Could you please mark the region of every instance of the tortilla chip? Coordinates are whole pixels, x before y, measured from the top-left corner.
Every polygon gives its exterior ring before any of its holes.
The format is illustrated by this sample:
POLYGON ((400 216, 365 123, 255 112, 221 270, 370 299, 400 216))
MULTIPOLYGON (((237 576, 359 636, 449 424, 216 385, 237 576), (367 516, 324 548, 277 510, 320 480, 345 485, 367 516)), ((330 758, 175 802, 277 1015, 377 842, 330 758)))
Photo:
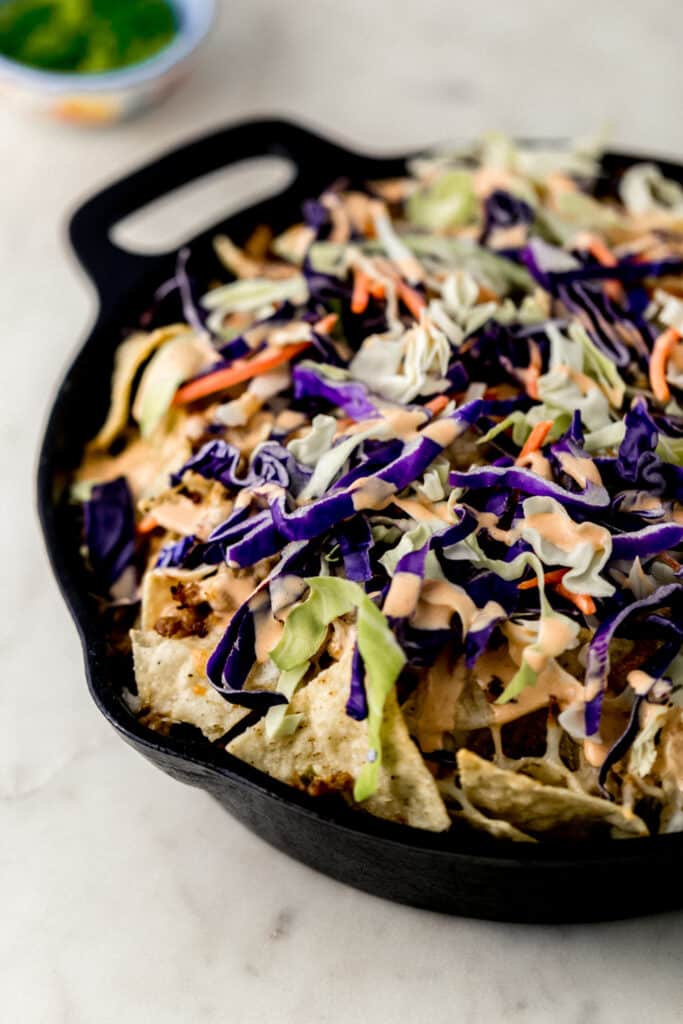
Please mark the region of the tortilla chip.
POLYGON ((679 790, 683 790, 683 708, 673 706, 667 713, 661 736, 661 749, 659 770, 662 777, 676 784, 679 790))
POLYGON ((204 638, 190 637, 181 639, 163 638, 153 631, 131 630, 135 675, 141 707, 148 710, 141 718, 146 724, 159 731, 167 731, 172 724, 188 723, 200 729, 208 739, 214 740, 223 735, 247 713, 245 709, 228 703, 213 687, 206 677, 206 665, 208 658, 220 639, 220 632, 215 632, 204 638))
MULTIPOLYGON (((338 791, 350 797, 355 779, 366 761, 368 748, 367 723, 355 721, 346 714, 345 707, 349 692, 353 646, 351 630, 339 661, 322 671, 298 691, 291 700, 291 713, 304 715, 302 723, 291 735, 268 740, 263 721, 251 727, 228 745, 229 752, 273 777, 313 794, 338 791)), ((383 759, 377 792, 361 806, 376 816, 432 831, 441 831, 450 828, 450 819, 436 785, 409 734, 395 696, 392 692, 386 700, 383 729, 383 759)))
POLYGON ((110 406, 105 422, 98 433, 88 446, 92 449, 103 450, 108 448, 125 427, 128 421, 131 391, 134 380, 140 368, 156 349, 179 334, 187 331, 187 326, 179 324, 160 328, 150 333, 138 331, 117 347, 111 386, 110 406))
POLYGON ((528 835, 506 821, 496 818, 488 817, 472 805, 463 792, 454 788, 452 794, 458 805, 458 810, 452 812, 453 816, 462 819, 477 830, 485 832, 497 839, 502 839, 519 842, 527 842, 536 843, 536 839, 528 835))
POLYGON ((192 603, 207 602, 211 607, 211 615, 206 624, 212 630, 225 629, 238 607, 250 597, 260 581, 257 574, 252 575, 250 571, 230 568, 223 564, 218 566, 204 565, 192 570, 172 567, 147 570, 142 580, 140 628, 144 631, 154 629, 161 618, 179 616, 179 597, 173 595, 173 589, 179 584, 191 584, 196 596, 192 603))
POLYGON ((546 785, 516 772, 499 768, 468 750, 462 749, 456 754, 461 785, 467 797, 474 806, 531 833, 542 833, 574 826, 581 827, 603 823, 612 827, 616 836, 648 834, 648 829, 639 817, 606 800, 578 793, 565 788, 546 785))
POLYGON ((152 630, 160 618, 171 614, 179 608, 171 589, 179 583, 197 583, 203 597, 202 578, 215 573, 215 566, 202 566, 195 570, 186 570, 178 568, 165 568, 148 570, 143 577, 141 593, 141 606, 140 627, 142 631, 152 630))

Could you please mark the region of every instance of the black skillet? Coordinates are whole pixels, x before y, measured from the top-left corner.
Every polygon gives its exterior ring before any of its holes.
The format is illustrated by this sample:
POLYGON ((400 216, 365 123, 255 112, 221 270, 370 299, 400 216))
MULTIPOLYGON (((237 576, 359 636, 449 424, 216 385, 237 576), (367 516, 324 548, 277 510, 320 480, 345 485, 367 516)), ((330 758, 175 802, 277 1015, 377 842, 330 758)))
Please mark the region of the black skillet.
MULTIPOLYGON (((127 253, 111 242, 111 230, 122 218, 162 195, 206 173, 249 158, 272 155, 288 157, 296 169, 295 179, 283 192, 214 226, 191 242, 194 267, 214 267, 210 240, 218 227, 239 241, 257 224, 266 223, 280 229, 299 218, 301 202, 341 176, 355 182, 402 173, 406 158, 373 158, 354 153, 294 124, 265 120, 238 124, 184 145, 100 192, 76 211, 70 223, 70 238, 80 261, 97 288, 100 306, 95 325, 59 388, 47 425, 39 462, 37 504, 52 567, 81 637, 90 692, 100 711, 128 743, 169 775, 210 792, 229 812, 272 845, 332 877, 379 896, 423 908, 490 919, 533 922, 586 921, 630 916, 683 906, 683 834, 643 839, 516 844, 467 833, 431 834, 382 821, 295 791, 187 733, 164 738, 139 724, 122 699, 122 689, 130 680, 130 666, 110 654, 95 599, 91 597, 65 495, 69 473, 79 461, 85 442, 94 435, 105 414, 113 355, 125 327, 134 326, 157 286, 173 274, 176 253, 150 257, 127 253)), ((611 179, 637 158, 612 154, 605 158, 606 178, 611 179)), ((683 182, 683 166, 663 164, 664 173, 683 182)))

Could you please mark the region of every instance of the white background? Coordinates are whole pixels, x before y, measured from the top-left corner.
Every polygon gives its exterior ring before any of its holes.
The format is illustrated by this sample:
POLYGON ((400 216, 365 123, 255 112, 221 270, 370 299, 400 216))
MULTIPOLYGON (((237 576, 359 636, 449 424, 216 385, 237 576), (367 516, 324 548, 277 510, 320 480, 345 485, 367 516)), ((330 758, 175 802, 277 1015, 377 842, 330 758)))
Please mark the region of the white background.
MULTIPOLYGON (((586 134, 609 125, 615 144, 683 157, 682 84, 683 5, 657 0, 647 4, 610 0, 557 5, 544 0, 487 3, 330 0, 219 0, 220 21, 189 84, 163 107, 119 129, 86 133, 24 120, 0 108, 0 428, 2 612, 0 624, 0 1018, 10 1024, 155 1024, 371 1022, 541 1022, 594 1024, 680 1021, 683 994, 681 914, 608 925, 546 928, 507 926, 447 918, 387 904, 330 881, 274 852, 227 817, 207 796, 172 782, 123 745, 88 703, 77 639, 48 571, 32 508, 35 452, 41 424, 61 371, 94 315, 94 299, 64 242, 66 214, 84 196, 187 135, 238 117, 272 112, 298 117, 369 149, 413 148, 443 139, 470 137, 493 127, 528 135, 586 134)), ((203 192, 171 222, 174 230, 209 221, 235 201, 231 184, 220 184, 203 192)), ((170 229, 164 212, 148 219, 148 235, 170 229)))

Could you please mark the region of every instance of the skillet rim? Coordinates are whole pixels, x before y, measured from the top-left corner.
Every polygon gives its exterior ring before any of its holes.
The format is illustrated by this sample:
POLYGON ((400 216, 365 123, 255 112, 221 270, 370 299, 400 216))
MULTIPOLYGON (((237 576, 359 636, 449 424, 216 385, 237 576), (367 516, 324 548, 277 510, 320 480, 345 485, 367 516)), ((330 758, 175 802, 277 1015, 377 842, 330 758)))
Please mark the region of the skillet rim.
MULTIPOLYGON (((270 777, 217 747, 172 736, 165 737, 140 724, 113 691, 106 678, 107 639, 94 597, 88 594, 80 557, 64 527, 64 507, 54 494, 63 486, 67 470, 59 458, 57 439, 73 396, 72 382, 103 335, 122 326, 116 319, 118 303, 147 286, 149 277, 157 275, 176 253, 150 257, 124 253, 108 241, 108 231, 122 216, 115 198, 158 175, 179 155, 190 155, 199 147, 244 133, 253 141, 255 135, 265 137, 261 155, 283 155, 294 162, 299 172, 297 179, 274 196, 231 215, 186 243, 190 248, 237 222, 246 223, 264 207, 290 202, 303 184, 321 188, 330 181, 302 171, 305 156, 322 155, 318 171, 328 174, 337 161, 362 177, 397 172, 413 154, 383 157, 352 151, 314 130, 283 119, 255 119, 236 123, 199 137, 164 154, 105 187, 80 205, 70 218, 69 231, 73 249, 99 295, 99 308, 90 332, 61 376, 42 434, 37 471, 37 507, 43 537, 52 571, 80 638, 90 695, 104 717, 128 743, 153 760, 160 756, 183 775, 183 765, 191 777, 185 780, 201 786, 200 778, 226 781, 290 807, 292 811, 334 831, 361 835, 401 849, 433 854, 435 858, 474 862, 486 866, 591 870, 616 862, 649 860, 657 854, 668 861, 683 851, 683 832, 617 841, 613 839, 546 841, 525 844, 461 832, 432 833, 378 818, 355 810, 333 806, 270 777), (108 295, 108 264, 128 277, 127 288, 108 295), (105 251, 104 268, 96 265, 97 238, 105 251), (104 211, 93 231, 90 220, 104 211)), ((683 182, 683 165, 648 154, 607 152, 602 163, 622 167, 645 160, 654 161, 670 176, 683 182)), ((250 152, 233 154, 230 163, 255 155, 250 152)), ((206 168, 185 178, 189 181, 206 173, 206 168)), ((223 160, 207 170, 226 166, 223 160)), ((531 140, 545 144, 558 140, 531 140)), ((145 197, 145 204, 160 196, 145 197)))

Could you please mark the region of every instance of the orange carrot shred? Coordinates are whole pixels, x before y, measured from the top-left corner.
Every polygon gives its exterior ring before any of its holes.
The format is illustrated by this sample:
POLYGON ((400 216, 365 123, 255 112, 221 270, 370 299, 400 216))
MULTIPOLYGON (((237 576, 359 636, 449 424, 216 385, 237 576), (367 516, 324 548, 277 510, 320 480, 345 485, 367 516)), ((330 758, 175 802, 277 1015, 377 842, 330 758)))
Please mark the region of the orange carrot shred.
POLYGON ((314 324, 313 329, 316 333, 327 334, 331 332, 339 318, 337 313, 329 313, 314 324))
POLYGON ((670 398, 670 390, 666 378, 666 369, 669 358, 681 337, 680 333, 674 327, 668 327, 655 340, 649 364, 649 374, 651 386, 655 396, 659 402, 664 403, 668 402, 670 398))
POLYGON ((368 288, 371 296, 376 299, 381 300, 385 298, 386 294, 386 290, 383 283, 375 279, 368 277, 368 288))
POLYGON ((586 594, 577 594, 568 590, 561 582, 555 585, 556 592, 572 603, 585 615, 591 615, 595 614, 596 610, 595 602, 591 596, 586 594))
POLYGON ((362 314, 367 308, 370 297, 369 279, 367 274, 360 269, 356 268, 354 272, 354 284, 351 302, 351 311, 355 314, 362 314))
MULTIPOLYGON (((582 232, 577 235, 574 242, 577 247, 586 249, 603 267, 614 267, 618 265, 618 261, 601 237, 588 232, 582 232)), ((605 293, 615 301, 619 302, 624 300, 624 292, 621 283, 615 280, 607 280, 604 284, 605 293)))
POLYGON ((235 360, 231 365, 220 369, 184 384, 177 392, 172 403, 176 406, 183 405, 215 394, 266 372, 288 361, 311 346, 312 342, 306 341, 285 346, 267 348, 257 355, 248 359, 235 360))
MULTIPOLYGON (((586 615, 595 615, 596 607, 591 595, 576 594, 569 590, 563 585, 562 580, 569 570, 569 567, 556 570, 552 570, 544 574, 544 583, 554 588, 557 593, 572 603, 586 615)), ((530 590, 538 587, 538 580, 536 576, 517 584, 517 590, 530 590)))
POLYGON ((540 374, 536 367, 530 366, 527 371, 525 383, 528 396, 536 401, 539 398, 538 381, 540 374))
MULTIPOLYGON (((560 584, 564 576, 569 570, 567 567, 562 569, 554 570, 544 573, 544 582, 549 585, 560 584)), ((538 585, 538 578, 535 576, 517 585, 517 589, 524 590, 535 589, 538 585)))
POLYGON ((535 425, 521 450, 519 455, 516 460, 516 464, 520 464, 531 454, 541 448, 554 424, 554 421, 542 421, 535 425))
POLYGON ((159 525, 159 524, 153 515, 147 515, 142 518, 137 525, 136 530, 139 535, 145 535, 154 531, 159 525))
POLYGON ((440 414, 447 406, 450 400, 448 396, 441 394, 432 399, 424 405, 424 408, 430 411, 434 417, 440 414))
POLYGON ((658 555, 656 560, 659 561, 668 566, 675 571, 678 571, 681 567, 681 563, 666 553, 662 553, 658 555))

